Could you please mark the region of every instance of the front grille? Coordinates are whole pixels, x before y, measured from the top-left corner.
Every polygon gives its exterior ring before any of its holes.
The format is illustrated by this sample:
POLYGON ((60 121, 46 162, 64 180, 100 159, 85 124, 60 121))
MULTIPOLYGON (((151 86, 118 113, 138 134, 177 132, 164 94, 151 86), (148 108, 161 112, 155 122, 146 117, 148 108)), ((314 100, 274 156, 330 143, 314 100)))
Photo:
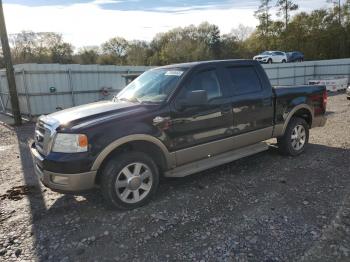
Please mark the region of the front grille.
POLYGON ((35 144, 37 149, 41 154, 45 155, 45 150, 44 152, 45 144, 44 146, 45 141, 44 140, 46 131, 44 125, 41 121, 38 121, 35 131, 35 144))
POLYGON ((46 156, 49 152, 51 150, 51 146, 53 138, 56 133, 56 129, 59 125, 59 123, 51 118, 50 118, 46 116, 41 116, 38 120, 35 131, 35 143, 36 147, 40 154, 41 154, 46 156))

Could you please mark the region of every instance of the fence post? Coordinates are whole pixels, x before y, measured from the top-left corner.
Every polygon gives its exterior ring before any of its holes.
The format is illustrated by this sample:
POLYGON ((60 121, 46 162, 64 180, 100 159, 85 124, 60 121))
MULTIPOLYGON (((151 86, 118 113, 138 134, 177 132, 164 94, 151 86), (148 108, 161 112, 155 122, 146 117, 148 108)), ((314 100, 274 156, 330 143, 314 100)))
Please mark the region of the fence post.
POLYGON ((316 64, 314 61, 313 68, 313 78, 316 79, 316 64))
POLYGON ((23 84, 25 91, 26 100, 27 104, 28 115, 30 120, 32 120, 32 112, 30 103, 30 99, 28 89, 25 73, 25 69, 23 67, 22 72, 22 76, 23 84))
POLYGON ((3 95, 1 81, 1 73, 0 76, 0 100, 2 108, 2 112, 5 113, 6 113, 6 109, 3 101, 3 95))
POLYGON ((294 87, 296 84, 296 67, 294 63, 293 67, 294 73, 294 87))
POLYGON ((277 85, 280 85, 280 77, 279 66, 277 66, 277 85))
POLYGON ((68 69, 68 76, 69 82, 69 86, 71 93, 72 105, 74 108, 75 104, 74 91, 72 78, 72 74, 71 69, 68 69))

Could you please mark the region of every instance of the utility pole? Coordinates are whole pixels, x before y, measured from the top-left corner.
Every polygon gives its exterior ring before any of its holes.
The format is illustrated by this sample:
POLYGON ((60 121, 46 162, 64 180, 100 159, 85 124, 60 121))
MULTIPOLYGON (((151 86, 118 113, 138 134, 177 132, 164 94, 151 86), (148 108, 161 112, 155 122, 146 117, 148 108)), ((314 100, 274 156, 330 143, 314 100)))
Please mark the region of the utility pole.
POLYGON ((339 10, 337 11, 339 12, 338 15, 338 22, 341 27, 342 22, 341 24, 341 22, 342 18, 341 20, 342 16, 341 18, 341 0, 338 0, 338 6, 339 10))
POLYGON ((8 84, 10 97, 11 101, 12 113, 13 113, 15 125, 21 125, 22 121, 20 112, 19 103, 16 85, 15 80, 14 70, 11 57, 11 53, 9 45, 6 27, 5 22, 2 0, 0 0, 0 35, 3 53, 6 70, 8 84))

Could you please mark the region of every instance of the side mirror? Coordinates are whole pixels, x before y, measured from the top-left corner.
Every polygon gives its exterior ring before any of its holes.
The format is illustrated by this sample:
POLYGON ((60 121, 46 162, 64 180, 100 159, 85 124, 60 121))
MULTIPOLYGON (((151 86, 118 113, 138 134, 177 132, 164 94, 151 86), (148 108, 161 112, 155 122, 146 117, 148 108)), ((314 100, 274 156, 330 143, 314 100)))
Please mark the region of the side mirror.
POLYGON ((194 107, 203 106, 207 105, 208 101, 208 98, 207 91, 203 90, 194 90, 196 91, 191 91, 186 94, 186 98, 180 101, 180 106, 181 108, 194 107))

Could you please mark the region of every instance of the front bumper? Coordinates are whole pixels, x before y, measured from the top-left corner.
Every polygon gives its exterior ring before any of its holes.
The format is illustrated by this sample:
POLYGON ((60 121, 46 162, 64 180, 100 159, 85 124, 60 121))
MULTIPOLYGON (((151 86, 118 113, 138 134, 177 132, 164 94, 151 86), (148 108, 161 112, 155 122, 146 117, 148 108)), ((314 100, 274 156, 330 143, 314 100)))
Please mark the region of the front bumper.
POLYGON ((35 143, 33 143, 30 148, 33 159, 33 163, 35 172, 40 181, 46 186, 51 189, 55 191, 62 192, 76 192, 85 191, 95 187, 96 171, 92 171, 88 172, 80 173, 69 174, 52 172, 50 171, 44 170, 43 165, 44 160, 45 160, 35 147, 35 143))
POLYGON ((269 58, 255 58, 254 60, 259 62, 260 63, 268 63, 269 58))

